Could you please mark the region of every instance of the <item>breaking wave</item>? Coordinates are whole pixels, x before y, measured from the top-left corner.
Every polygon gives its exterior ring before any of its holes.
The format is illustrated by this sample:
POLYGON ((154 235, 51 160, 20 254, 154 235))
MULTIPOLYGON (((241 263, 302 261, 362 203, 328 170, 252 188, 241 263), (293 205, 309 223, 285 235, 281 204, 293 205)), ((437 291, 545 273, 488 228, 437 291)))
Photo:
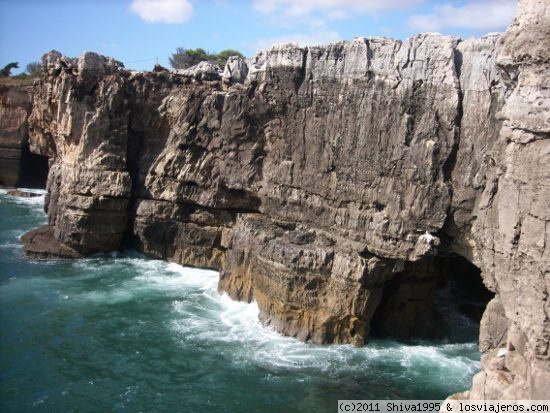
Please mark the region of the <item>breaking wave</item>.
POLYGON ((268 411, 334 411, 337 399, 379 399, 383 398, 438 399, 470 387, 471 377, 479 368, 479 356, 476 343, 416 342, 406 344, 387 340, 374 340, 362 349, 346 345, 321 346, 282 336, 258 322, 259 309, 255 303, 235 302, 217 291, 218 273, 149 259, 133 252, 100 255, 77 261, 50 262, 26 260, 20 255, 18 237, 21 233, 45 221, 40 198, 14 199, 0 192, 0 216, 11 218, 3 221, 0 236, 0 293, 2 332, 0 336, 0 361, 2 368, 0 410, 47 411, 268 411))

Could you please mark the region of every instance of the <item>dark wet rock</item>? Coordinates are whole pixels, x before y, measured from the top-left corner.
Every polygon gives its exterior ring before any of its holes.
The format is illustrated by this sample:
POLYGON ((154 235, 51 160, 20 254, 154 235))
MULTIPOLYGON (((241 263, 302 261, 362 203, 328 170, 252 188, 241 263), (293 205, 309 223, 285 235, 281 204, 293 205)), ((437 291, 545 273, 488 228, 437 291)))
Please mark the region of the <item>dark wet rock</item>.
POLYGON ((15 190, 11 190, 7 191, 7 195, 28 198, 37 197, 41 196, 41 194, 33 192, 25 191, 17 189, 13 189, 15 190))
POLYGON ((23 248, 26 254, 32 257, 45 259, 54 258, 77 258, 83 256, 73 249, 58 241, 55 236, 55 227, 48 225, 43 226, 32 230, 22 235, 21 240, 24 244, 23 248))

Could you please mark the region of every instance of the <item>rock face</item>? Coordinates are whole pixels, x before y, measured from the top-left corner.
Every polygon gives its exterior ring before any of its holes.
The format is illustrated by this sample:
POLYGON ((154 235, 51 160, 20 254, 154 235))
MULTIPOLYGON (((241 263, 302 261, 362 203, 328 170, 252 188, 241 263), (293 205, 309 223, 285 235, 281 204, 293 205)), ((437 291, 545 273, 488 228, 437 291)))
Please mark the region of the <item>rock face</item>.
POLYGON ((0 184, 8 186, 15 186, 19 178, 19 167, 22 149, 25 143, 28 139, 27 119, 31 109, 31 96, 27 87, 17 87, 4 85, 0 85, 0 92, 1 96, 0 105, 0 130, 2 131, 0 135, 0 158, 1 162, 0 173, 0 184))
POLYGON ((484 367, 474 381, 470 397, 505 398, 540 398, 549 391, 550 371, 548 303, 549 263, 547 226, 549 221, 550 94, 547 87, 550 68, 548 7, 543 0, 524 0, 519 3, 519 16, 507 32, 467 41, 435 34, 422 34, 403 42, 384 38, 362 38, 321 47, 280 46, 256 56, 245 71, 241 62, 231 61, 222 76, 174 73, 132 73, 119 68, 113 60, 88 52, 75 61, 51 52, 44 57, 45 71, 37 87, 30 121, 32 150, 51 158, 47 201, 49 226, 27 236, 27 252, 41 254, 41 240, 52 237, 59 243, 58 254, 70 256, 131 246, 149 255, 189 265, 220 269, 219 289, 240 300, 257 301, 263 321, 284 334, 319 343, 366 343, 374 318, 381 334, 439 336, 442 328, 433 306, 434 290, 444 271, 437 265, 439 256, 462 256, 480 268, 484 284, 496 295, 484 314, 480 336, 484 367), (507 349, 505 357, 498 357, 501 345, 507 349))
POLYGON ((43 187, 44 182, 43 178, 47 173, 47 159, 31 154, 29 150, 28 118, 32 108, 32 87, 24 84, 3 82, 0 85, 0 186, 15 187, 13 186, 43 187))
POLYGON ((223 73, 222 77, 225 82, 229 84, 234 83, 243 83, 246 79, 248 72, 248 67, 244 60, 236 55, 229 57, 223 73))
MULTIPOLYGON (((118 68, 114 60, 105 58, 94 53, 87 52, 74 62, 55 53, 46 54, 43 59, 44 71, 42 82, 36 89, 33 111, 31 115, 31 147, 35 152, 53 159, 47 182, 48 195, 46 200, 50 225, 54 227, 54 239, 83 254, 99 251, 110 251, 119 247, 121 238, 127 224, 127 209, 131 186, 131 181, 127 167, 127 135, 128 121, 124 78, 117 74, 118 68), (44 83, 54 78, 58 79, 48 85, 44 83)), ((41 253, 33 250, 35 243, 27 244, 27 251, 41 253)))
POLYGON ((546 399, 550 388, 550 304, 548 299, 550 283, 549 223, 550 219, 550 95, 548 87, 550 77, 550 4, 543 0, 524 1, 519 2, 519 15, 497 45, 496 62, 505 90, 505 101, 496 118, 502 123, 496 140, 489 144, 485 152, 492 160, 486 170, 485 185, 474 210, 475 218, 472 223, 472 253, 474 262, 480 267, 486 284, 497 294, 485 313, 480 332, 480 342, 484 355, 482 360, 483 370, 474 379, 471 398, 521 398, 546 399))

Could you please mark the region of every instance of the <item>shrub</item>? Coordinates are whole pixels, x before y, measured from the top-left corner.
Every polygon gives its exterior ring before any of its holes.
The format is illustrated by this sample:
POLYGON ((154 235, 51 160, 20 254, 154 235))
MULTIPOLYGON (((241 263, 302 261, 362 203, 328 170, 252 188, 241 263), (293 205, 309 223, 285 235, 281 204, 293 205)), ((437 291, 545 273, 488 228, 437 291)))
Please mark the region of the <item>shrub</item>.
POLYGON ((224 66, 230 56, 238 56, 244 58, 244 57, 238 50, 228 49, 224 50, 219 53, 207 53, 203 48, 191 49, 187 49, 178 47, 169 59, 171 66, 175 69, 186 69, 199 63, 202 61, 207 61, 224 66))

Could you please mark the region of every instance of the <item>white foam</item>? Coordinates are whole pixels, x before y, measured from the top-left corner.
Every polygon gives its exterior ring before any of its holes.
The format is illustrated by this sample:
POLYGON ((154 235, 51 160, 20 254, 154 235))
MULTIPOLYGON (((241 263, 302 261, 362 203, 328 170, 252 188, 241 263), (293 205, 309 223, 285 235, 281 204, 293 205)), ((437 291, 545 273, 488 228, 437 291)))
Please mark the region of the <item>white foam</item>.
POLYGON ((154 293, 169 296, 175 296, 188 297, 192 295, 198 295, 215 290, 219 276, 215 271, 192 269, 158 260, 152 260, 141 257, 132 257, 112 258, 101 255, 75 262, 74 266, 82 269, 79 276, 73 277, 73 281, 95 280, 97 287, 94 291, 81 294, 76 298, 109 305, 130 301, 139 297, 146 297, 149 293, 154 293))
MULTIPOLYGON (((204 289, 204 299, 199 303, 184 299, 175 301, 172 306, 176 316, 171 325, 174 332, 182 341, 182 345, 194 341, 209 342, 215 345, 225 343, 231 353, 232 360, 237 363, 250 363, 271 368, 337 370, 361 370, 367 368, 370 363, 390 363, 401 365, 403 369, 413 368, 421 368, 441 370, 455 369, 461 374, 479 369, 479 363, 471 358, 455 355, 475 344, 408 345, 394 342, 376 342, 361 348, 344 345, 321 346, 302 342, 292 338, 283 336, 262 325, 259 320, 259 309, 256 303, 246 303, 233 301, 226 295, 220 295, 216 290, 216 283, 212 279, 210 283, 196 283, 204 289)), ((182 271, 196 271, 191 268, 182 271)))
MULTIPOLYGON (((47 191, 43 189, 27 188, 23 188, 23 187, 21 188, 17 188, 17 190, 19 190, 23 192, 28 192, 37 194, 44 195, 48 192, 47 191)), ((9 190, 6 190, 6 194, 8 191, 9 190)))
POLYGON ((412 366, 426 366, 444 368, 450 367, 457 368, 467 368, 471 360, 468 360, 463 357, 450 356, 445 350, 445 345, 433 346, 425 346, 402 346, 399 350, 399 356, 401 359, 401 363, 403 366, 408 368, 412 366))
POLYGON ((450 372, 460 379, 478 370, 480 365, 475 359, 475 343, 455 344, 403 344, 390 341, 375 341, 361 348, 344 345, 321 346, 303 342, 284 336, 262 325, 259 320, 259 309, 256 303, 233 302, 228 296, 217 292, 218 272, 190 268, 171 263, 132 256, 118 258, 95 257, 75 263, 76 266, 83 266, 83 274, 100 287, 76 297, 71 294, 71 299, 84 299, 99 304, 116 304, 156 294, 172 302, 168 325, 175 339, 182 346, 210 345, 236 364, 251 364, 271 370, 282 369, 340 372, 361 372, 373 365, 390 365, 399 370, 430 371, 434 377, 443 377, 450 372))
POLYGON ((119 290, 114 291, 106 292, 101 291, 93 292, 86 294, 80 298, 84 298, 87 300, 97 304, 108 305, 117 304, 131 301, 134 297, 133 292, 129 291, 119 290))
MULTIPOLYGON (((0 248, 5 249, 13 249, 20 248, 21 246, 20 244, 12 243, 11 243, 7 242, 9 243, 0 244, 0 248)), ((12 238, 17 238, 18 234, 19 236, 19 231, 18 233, 12 238)))

